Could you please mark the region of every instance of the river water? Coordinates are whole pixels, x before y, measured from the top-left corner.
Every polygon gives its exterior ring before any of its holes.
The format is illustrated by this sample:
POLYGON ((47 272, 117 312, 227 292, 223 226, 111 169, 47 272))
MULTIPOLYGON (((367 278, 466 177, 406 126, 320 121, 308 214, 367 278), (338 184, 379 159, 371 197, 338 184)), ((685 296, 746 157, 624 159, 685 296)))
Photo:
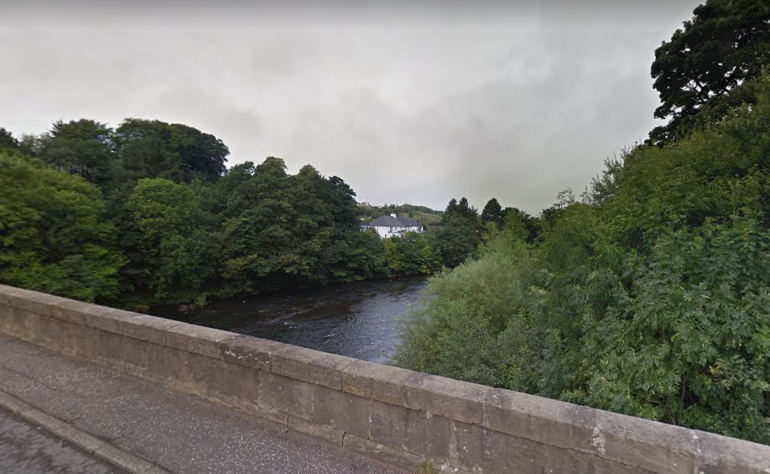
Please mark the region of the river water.
POLYGON ((173 308, 157 308, 151 311, 155 315, 200 325, 278 341, 313 349, 375 362, 387 362, 399 342, 398 333, 398 321, 405 313, 409 306, 417 303, 426 285, 425 277, 411 277, 391 280, 375 280, 335 285, 318 289, 276 293, 268 295, 214 301, 203 309, 182 313, 173 308))

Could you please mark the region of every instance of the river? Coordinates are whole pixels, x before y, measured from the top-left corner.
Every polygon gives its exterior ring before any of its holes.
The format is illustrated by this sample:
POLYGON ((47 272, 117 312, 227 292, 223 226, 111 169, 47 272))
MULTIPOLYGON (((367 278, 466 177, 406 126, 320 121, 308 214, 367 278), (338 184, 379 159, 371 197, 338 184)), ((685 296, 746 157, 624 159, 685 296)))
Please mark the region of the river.
POLYGON ((278 341, 313 349, 380 363, 387 362, 398 344, 398 321, 405 313, 409 306, 418 302, 426 285, 425 277, 409 277, 391 280, 374 280, 329 286, 322 288, 214 301, 202 309, 183 313, 171 307, 156 307, 150 312, 155 315, 199 325, 278 341))

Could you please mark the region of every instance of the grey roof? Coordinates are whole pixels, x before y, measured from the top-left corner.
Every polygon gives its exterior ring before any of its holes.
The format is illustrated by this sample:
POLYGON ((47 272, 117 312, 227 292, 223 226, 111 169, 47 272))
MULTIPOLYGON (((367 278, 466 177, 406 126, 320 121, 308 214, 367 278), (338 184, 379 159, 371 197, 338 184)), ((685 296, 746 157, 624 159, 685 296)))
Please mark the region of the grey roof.
POLYGON ((422 225, 417 221, 413 219, 403 217, 399 217, 395 218, 390 215, 384 215, 375 219, 364 226, 381 227, 422 227, 422 225))

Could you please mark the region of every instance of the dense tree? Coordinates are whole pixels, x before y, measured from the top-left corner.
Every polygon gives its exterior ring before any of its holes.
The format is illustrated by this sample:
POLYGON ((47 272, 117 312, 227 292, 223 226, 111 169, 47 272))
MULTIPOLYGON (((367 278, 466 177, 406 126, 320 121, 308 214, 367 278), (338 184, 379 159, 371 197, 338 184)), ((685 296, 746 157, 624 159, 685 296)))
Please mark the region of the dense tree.
POLYGON ((218 230, 219 224, 218 219, 208 207, 205 196, 208 191, 201 182, 197 181, 189 185, 177 184, 167 180, 144 178, 134 188, 126 204, 132 219, 140 232, 136 253, 131 256, 130 266, 141 282, 135 290, 150 297, 145 301, 162 302, 186 302, 203 298, 217 288, 211 281, 215 276, 219 266, 220 249, 218 230))
MULTIPOLYGON (((687 127, 693 117, 708 103, 721 98, 744 81, 758 75, 764 66, 770 63, 770 4, 764 0, 710 0, 694 9, 694 17, 684 23, 684 28, 676 31, 670 40, 663 43, 655 52, 655 59, 651 68, 651 74, 662 103, 655 111, 655 117, 670 120, 667 125, 655 128, 650 134, 650 142, 655 143, 665 143, 675 138, 680 127, 687 127)), ((686 135, 686 129, 680 133, 686 135)))
POLYGON ((469 205, 468 200, 464 197, 458 201, 454 198, 450 200, 443 214, 441 229, 436 232, 436 248, 444 264, 451 268, 460 264, 468 258, 476 249, 481 241, 481 228, 476 209, 469 205))
POLYGON ((20 149, 20 145, 18 141, 9 131, 4 128, 0 127, 0 150, 6 150, 17 151, 20 149))
POLYGON ((353 280, 358 278, 356 271, 361 270, 364 275, 381 273, 377 252, 367 258, 358 246, 370 249, 375 245, 369 236, 350 237, 350 233, 359 233, 359 224, 353 190, 339 177, 324 178, 311 166, 305 166, 295 175, 288 175, 283 159, 269 157, 261 164, 255 167, 250 163, 234 167, 216 186, 229 191, 224 228, 224 274, 235 286, 250 292, 289 286, 306 286, 338 280, 353 280))
POLYGON ((36 156, 58 170, 80 175, 89 181, 99 186, 104 190, 110 190, 117 162, 117 157, 114 151, 113 140, 113 131, 105 125, 88 119, 66 122, 59 121, 54 124, 50 133, 41 140, 36 156))
POLYGON ((502 226, 504 217, 503 211, 501 206, 496 198, 491 198, 486 204, 483 209, 481 215, 481 221, 484 225, 491 222, 494 223, 498 226, 502 226))
POLYGON ((195 178, 213 182, 217 181, 225 171, 225 165, 229 151, 225 144, 214 136, 185 125, 171 124, 156 120, 127 119, 115 130, 115 142, 124 167, 127 172, 127 179, 137 180, 143 177, 162 178, 178 182, 190 182, 195 178))
POLYGON ((0 248, 0 281, 8 284, 88 301, 110 299, 117 296, 117 272, 124 260, 113 250, 114 229, 105 219, 105 204, 98 190, 79 177, 51 170, 41 162, 21 155, 0 151, 0 248))
POLYGON ((383 240, 385 261, 392 276, 398 275, 431 274, 441 268, 441 260, 436 251, 435 234, 431 233, 408 233, 401 237, 393 237, 383 240))

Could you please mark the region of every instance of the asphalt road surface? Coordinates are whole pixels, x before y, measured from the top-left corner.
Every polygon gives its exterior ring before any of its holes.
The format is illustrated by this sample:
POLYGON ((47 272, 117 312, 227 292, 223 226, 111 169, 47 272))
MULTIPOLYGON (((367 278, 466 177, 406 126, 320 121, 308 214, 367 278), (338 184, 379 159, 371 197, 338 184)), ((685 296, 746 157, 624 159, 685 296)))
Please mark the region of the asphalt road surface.
POLYGON ((27 422, 6 410, 0 409, 0 473, 7 474, 123 474, 121 471, 99 460, 93 458, 57 438, 40 428, 27 422))

